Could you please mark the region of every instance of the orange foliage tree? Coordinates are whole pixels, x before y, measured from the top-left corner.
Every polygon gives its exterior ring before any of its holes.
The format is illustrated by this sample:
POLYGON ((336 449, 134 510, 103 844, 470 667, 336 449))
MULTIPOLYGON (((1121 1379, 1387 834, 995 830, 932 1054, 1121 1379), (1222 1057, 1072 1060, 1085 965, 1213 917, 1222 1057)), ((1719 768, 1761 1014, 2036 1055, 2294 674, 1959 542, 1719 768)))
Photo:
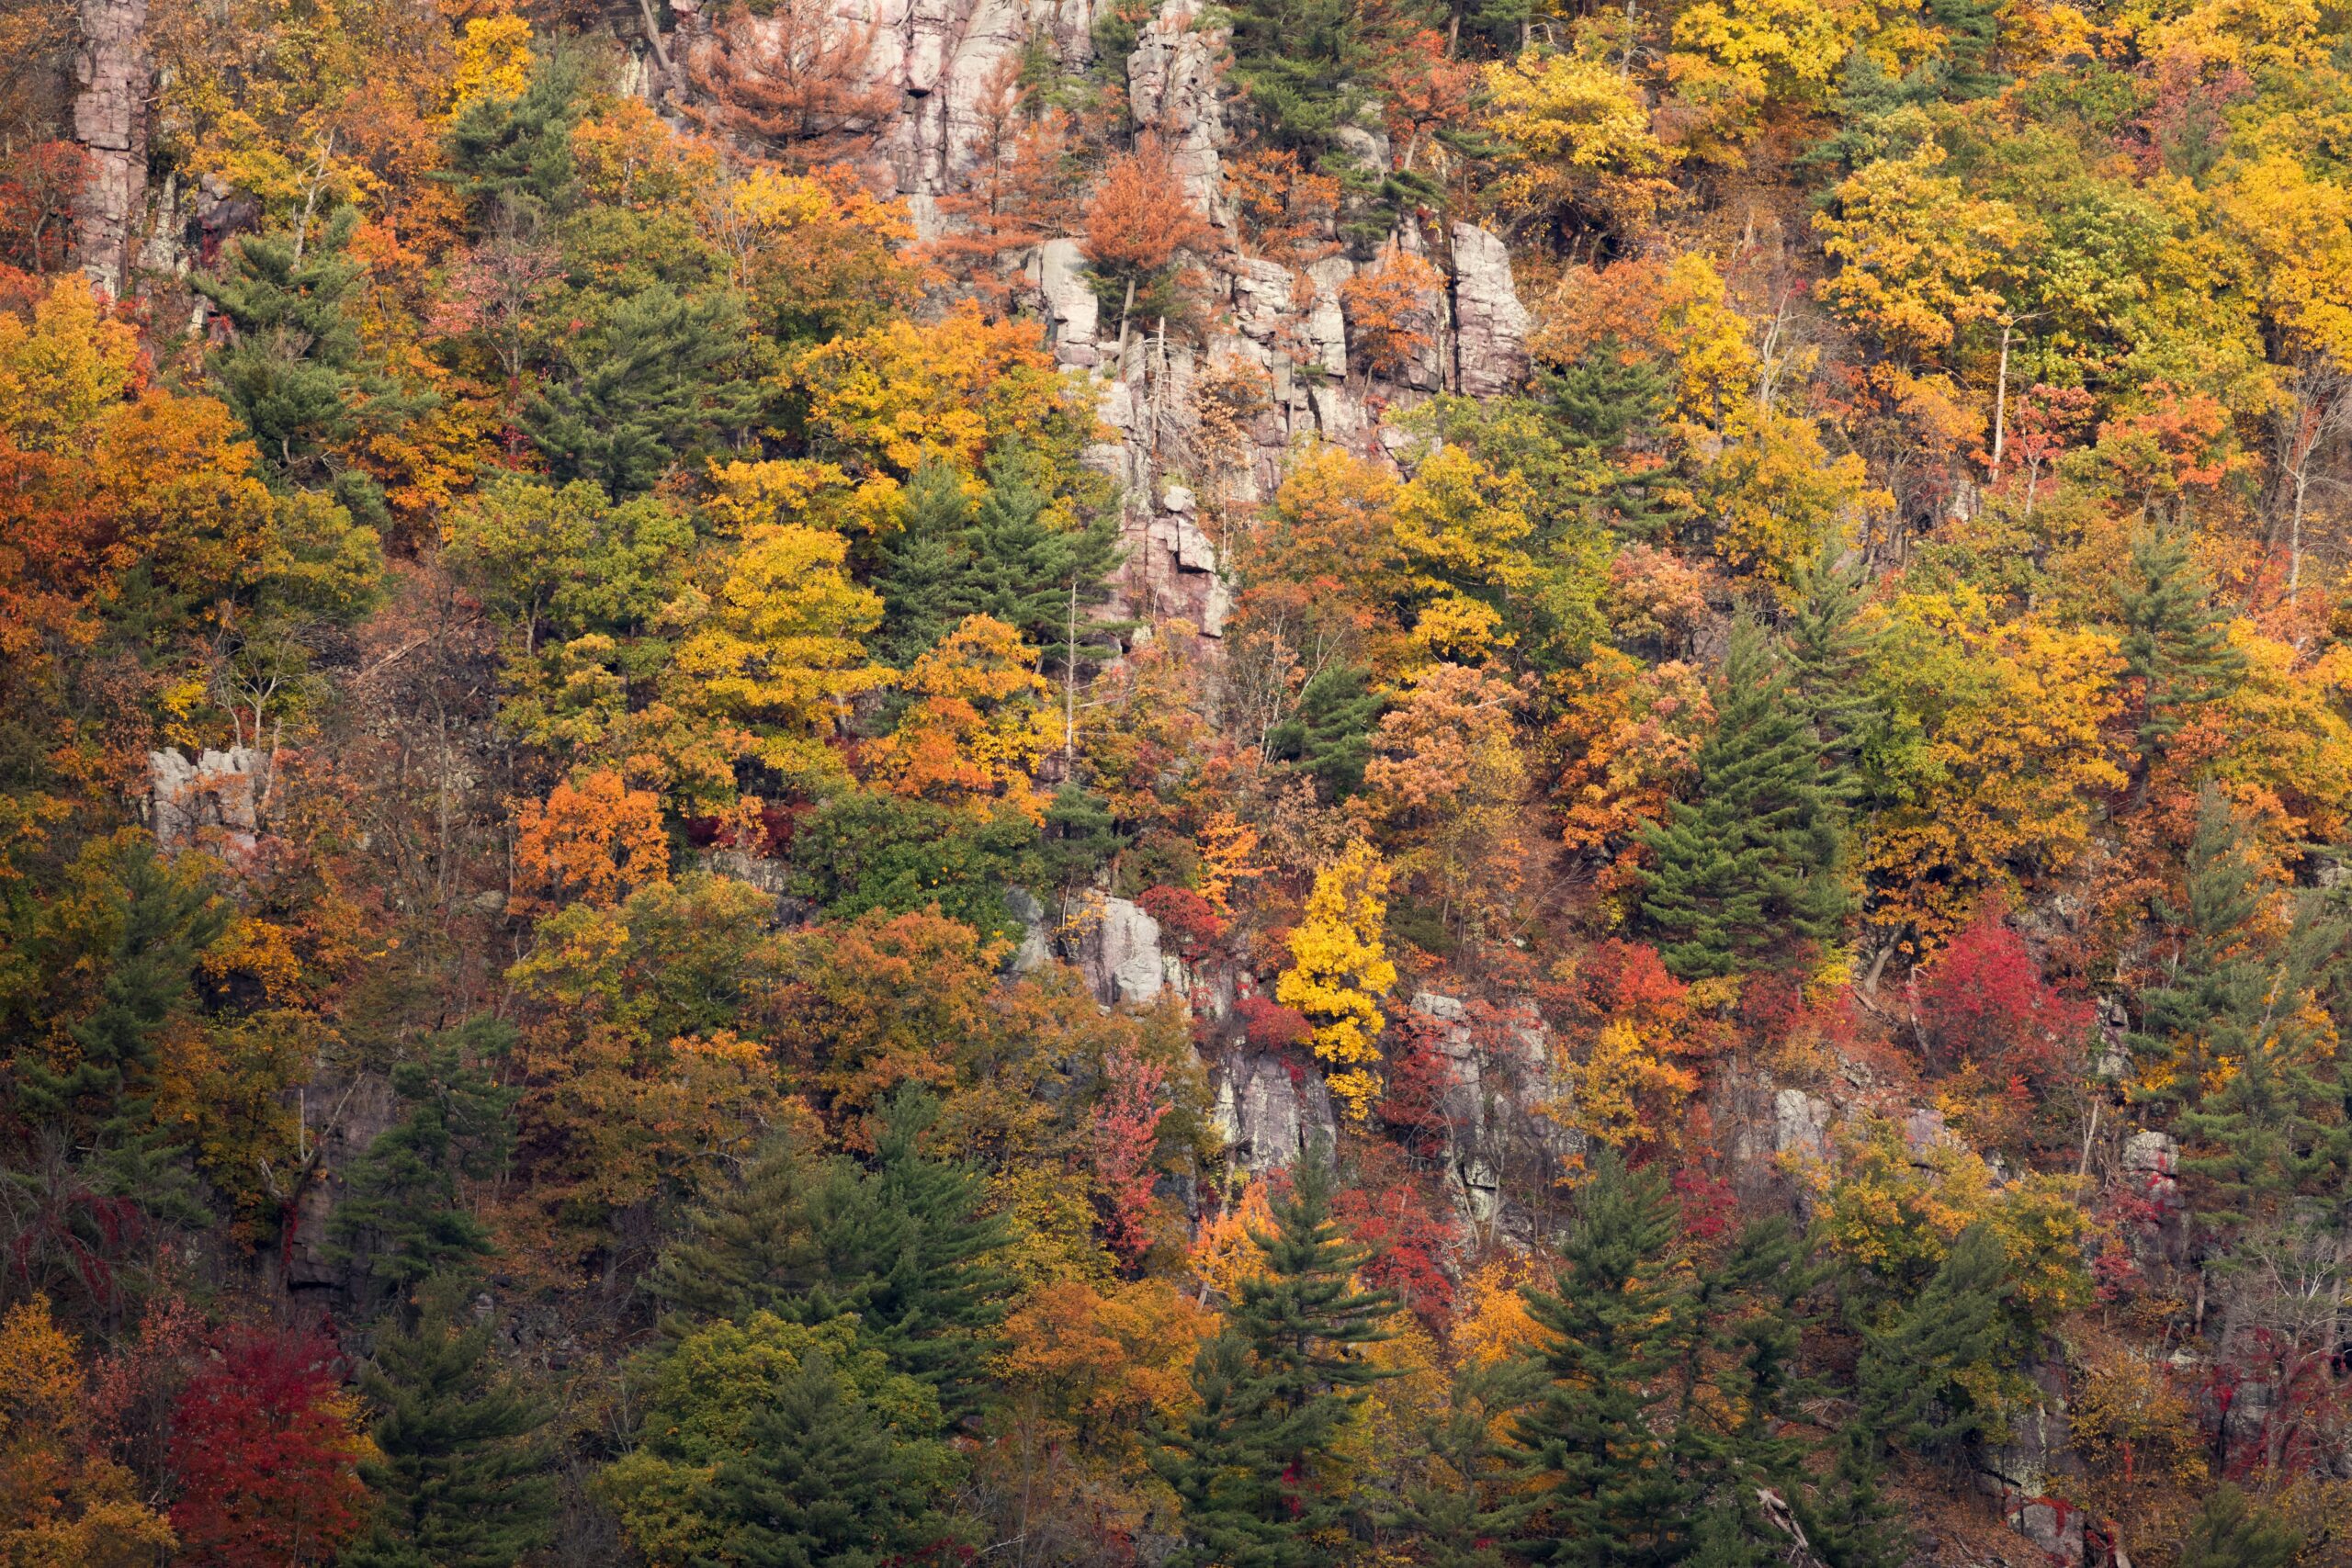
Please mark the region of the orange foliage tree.
POLYGON ((525 801, 516 813, 516 860, 521 885, 531 892, 516 901, 518 911, 576 898, 608 908, 642 886, 667 879, 670 855, 658 797, 650 791, 631 790, 617 773, 601 769, 557 785, 543 803, 525 801))

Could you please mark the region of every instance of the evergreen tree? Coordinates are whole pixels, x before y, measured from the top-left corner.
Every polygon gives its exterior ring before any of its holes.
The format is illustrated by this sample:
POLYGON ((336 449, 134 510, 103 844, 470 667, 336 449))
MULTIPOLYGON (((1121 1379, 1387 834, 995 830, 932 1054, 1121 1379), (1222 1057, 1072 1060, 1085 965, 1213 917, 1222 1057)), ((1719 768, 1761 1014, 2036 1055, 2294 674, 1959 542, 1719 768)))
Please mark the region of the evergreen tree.
MULTIPOLYGON (((102 1196, 129 1199, 152 1214, 191 1224, 204 1218, 185 1168, 173 1157, 178 1142, 155 1118, 157 1047, 164 1028, 194 1008, 194 973, 199 958, 227 929, 230 910, 199 878, 158 858, 150 846, 134 843, 119 849, 102 891, 112 937, 102 954, 74 955, 98 973, 95 1005, 66 1030, 74 1048, 69 1059, 55 1066, 44 1051, 17 1050, 6 1064, 5 1079, 14 1120, 25 1130, 42 1130, 62 1143, 80 1181, 102 1196)), ((35 1193, 49 1176, 27 1169, 15 1173, 15 1183, 35 1193)), ((86 1213, 71 1221, 76 1230, 99 1227, 101 1216, 86 1213)))
POLYGON ((1534 1388, 1534 1369, 1521 1362, 1482 1365, 1466 1362, 1452 1384, 1447 1409, 1421 1434, 1430 1460, 1420 1477, 1407 1483, 1391 1525, 1412 1535, 1430 1568, 1504 1568, 1506 1544, 1520 1529, 1537 1503, 1520 1487, 1510 1451, 1496 1436, 1506 1413, 1524 1405, 1534 1388))
POLYGON ((576 50, 560 45, 536 58, 526 89, 514 99, 477 98, 460 110, 450 130, 448 179, 479 212, 501 204, 535 215, 560 214, 571 205, 576 194, 571 132, 586 109, 585 69, 576 50))
POLYGON ((290 483, 328 486, 356 517, 374 526, 389 521, 379 486, 345 462, 341 454, 358 437, 394 431, 433 406, 429 396, 404 393, 365 359, 354 294, 367 269, 347 249, 360 216, 356 207, 337 207, 315 235, 247 235, 237 242, 221 276, 193 275, 190 282, 220 312, 231 328, 229 344, 208 354, 207 366, 224 400, 248 430, 273 476, 290 483))
POLYGON ((2122 627, 2121 647, 2127 673, 2143 682, 2134 795, 2143 799, 2151 771, 2181 728, 2203 706, 2227 697, 2244 677, 2245 656, 2229 642, 2229 617, 2214 602, 2210 584, 2190 557, 2187 540, 2177 532, 2145 532, 2133 541, 2128 569, 2117 585, 2122 627))
MULTIPOLYGON (((1346 0, 1242 0, 1229 9, 1233 73, 1272 144, 1303 153, 1310 166, 1332 161, 1340 132, 1354 126, 1367 104, 1367 84, 1374 79, 1373 43, 1364 9, 1346 0)), ((1362 176, 1351 165, 1328 171, 1362 176)))
POLYGON ((2245 1221, 2257 1205, 2304 1190, 2344 1164, 2352 1148, 2343 1122, 2344 1087, 2330 1042, 2316 1032, 2311 1003, 2328 998, 2351 931, 2316 893, 2291 897, 2283 931, 2272 917, 2278 895, 2261 863, 2252 836, 2217 789, 2205 790, 2187 868, 2188 908, 2172 918, 2184 927, 2166 981, 2142 994, 2143 1025, 2131 1041, 2181 1110, 2177 1130, 2200 1151, 2184 1164, 2210 1192, 2209 1220, 2245 1221))
POLYGON ((1510 1427, 1516 1461, 1540 1501, 1521 1551, 1534 1562, 1598 1568, 1635 1568, 1678 1562, 1688 1552, 1698 1489, 1679 1472, 1654 1420, 1654 1408, 1666 1397, 1667 1375, 1686 1348, 1693 1306, 1689 1278, 1675 1252, 1681 1221, 1660 1168, 1630 1172, 1613 1150, 1597 1156, 1561 1247, 1559 1292, 1528 1291, 1529 1311, 1546 1334, 1536 1354, 1547 1380, 1532 1405, 1510 1427))
POLYGON ((2014 1289, 1999 1238, 1981 1224, 1962 1232, 1926 1288, 1883 1327, 1868 1331, 1857 1371, 1858 1418, 1850 1430, 1875 1461, 1892 1443, 1929 1457, 1948 1456, 1981 1429, 1984 1416, 1962 1387, 1957 1375, 1989 1361, 2000 1345, 2006 1304, 2014 1289))
POLYGON ((908 1089, 890 1105, 872 1169, 844 1156, 808 1168, 787 1144, 772 1145, 752 1165, 742 1186, 693 1214, 690 1235, 658 1264, 649 1289, 686 1315, 722 1314, 740 1319, 757 1310, 811 1325, 851 1314, 894 1366, 933 1388, 950 1422, 978 1410, 1012 1281, 994 1258, 1008 1238, 1002 1219, 980 1213, 985 1183, 972 1167, 926 1156, 918 1143, 936 1115, 936 1101, 908 1089))
POLYGON ((1062 888, 1090 880, 1102 865, 1130 841, 1130 835, 1121 832, 1108 803, 1100 794, 1077 784, 1066 783, 1058 786, 1046 810, 1040 852, 1049 884, 1062 888))
POLYGON ((1867 679, 1872 648, 1883 634, 1860 623, 1866 583, 1860 560, 1844 561, 1826 546, 1816 554, 1796 584, 1801 598, 1788 626, 1792 695, 1812 728, 1835 784, 1851 784, 1866 748, 1883 736, 1888 723, 1884 706, 1871 692, 1867 679))
POLYGON ((1096 620, 1093 610, 1110 596, 1109 577, 1122 560, 1115 517, 1105 512, 1071 527, 1058 525, 1048 513, 1053 497, 1036 477, 1033 459, 1011 454, 990 464, 990 487, 967 531, 967 571, 952 600, 958 616, 983 613, 1015 627, 1041 654, 1042 668, 1057 672, 1071 660, 1093 663, 1116 651, 1115 636, 1122 624, 1096 620))
POLYGON ((546 1450, 535 1438, 548 1414, 492 1375, 491 1323, 458 1324, 461 1286, 446 1276, 419 1292, 420 1313, 413 1329, 385 1336, 358 1381, 380 1414, 371 1434, 377 1454, 360 1463, 360 1473, 378 1500, 379 1514, 368 1535, 342 1559, 347 1568, 508 1568, 550 1539, 557 1505, 546 1450))
POLYGON ((741 1320, 763 1309, 783 1316, 793 1300, 821 1280, 808 1209, 808 1190, 820 1173, 791 1137, 779 1133, 758 1152, 738 1183, 724 1186, 688 1216, 687 1234, 666 1250, 646 1280, 646 1289, 671 1312, 664 1329, 677 1336, 695 1324, 716 1319, 741 1320))
POLYGON ((1345 1240, 1330 1215, 1335 1179, 1327 1148, 1306 1150, 1295 1168, 1293 1190, 1273 1207, 1273 1230, 1250 1236, 1264 1256, 1265 1276, 1243 1280, 1225 1329, 1198 1353, 1191 1376, 1200 1404, 1178 1430, 1156 1429, 1150 1462, 1182 1502, 1186 1543, 1170 1561, 1180 1568, 1304 1568, 1328 1560, 1328 1548, 1316 1539, 1341 1523, 1343 1502, 1319 1474, 1338 1437, 1381 1372, 1361 1356, 1362 1347, 1388 1337, 1385 1323, 1397 1308, 1392 1293, 1356 1289, 1351 1277, 1369 1253, 1345 1240))
POLYGON ((1342 800, 1360 791, 1371 753, 1371 736, 1385 705, 1382 697, 1367 689, 1364 673, 1352 666, 1336 665, 1321 670, 1305 684, 1292 716, 1267 731, 1268 753, 1272 759, 1294 764, 1299 771, 1316 779, 1329 800, 1342 800))
POLYGON ((811 1350, 777 1389, 771 1404, 755 1416, 750 1435, 751 1456, 719 1464, 706 1508, 721 1531, 719 1551, 695 1559, 698 1568, 874 1568, 913 1561, 922 1550, 949 1540, 952 1533, 933 1509, 922 1479, 879 1415, 844 1388, 822 1352, 811 1350))
POLYGON ((511 1148, 510 1115, 518 1092, 500 1086, 479 1063, 503 1055, 512 1034, 506 1026, 482 1020, 430 1046, 424 1060, 398 1063, 390 1073, 393 1093, 406 1109, 401 1119, 374 1140, 349 1172, 347 1191, 330 1219, 330 1234, 342 1256, 363 1255, 369 1278, 391 1285, 408 1285, 492 1252, 487 1227, 459 1204, 461 1179, 488 1180, 503 1168, 511 1148))
POLYGON ((616 302, 601 326, 585 333, 566 354, 567 372, 548 378, 525 412, 521 421, 559 479, 593 479, 617 500, 650 490, 674 461, 717 446, 724 436, 748 425, 757 406, 756 389, 735 370, 744 344, 741 302, 729 291, 682 295, 668 285, 656 282, 616 302))
POLYGON ((2177 1568, 2288 1568, 2297 1561, 2307 1543, 2291 1524, 2252 1502, 2238 1486, 2225 1482, 2209 1496, 2177 1553, 2177 1568))
POLYGON ((899 531, 883 542, 871 584, 885 601, 885 615, 874 645, 877 656, 902 669, 936 645, 963 617, 964 586, 970 571, 973 506, 952 466, 929 458, 916 469, 908 485, 899 531))
POLYGON ((1836 876, 1840 847, 1842 779, 1825 771, 1821 750, 1790 687, 1787 669, 1755 622, 1744 618, 1735 626, 1717 699, 1718 723, 1697 754, 1696 800, 1676 804, 1669 823, 1651 829, 1646 840, 1657 862, 1645 888, 1642 913, 1661 937, 1661 953, 1669 970, 1684 979, 1727 974, 1787 939, 1828 942, 1845 912, 1845 894, 1836 876))

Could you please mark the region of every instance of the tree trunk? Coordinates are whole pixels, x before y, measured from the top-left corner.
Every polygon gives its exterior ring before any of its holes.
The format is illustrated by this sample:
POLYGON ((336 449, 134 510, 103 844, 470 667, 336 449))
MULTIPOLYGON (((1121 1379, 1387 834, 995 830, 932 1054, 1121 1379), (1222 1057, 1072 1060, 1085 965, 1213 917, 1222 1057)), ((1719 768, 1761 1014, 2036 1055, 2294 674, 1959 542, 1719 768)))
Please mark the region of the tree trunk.
POLYGON ((118 299, 125 292, 131 258, 134 216, 143 205, 147 174, 147 105, 153 71, 144 39, 148 0, 79 0, 74 136, 87 157, 87 177, 75 200, 75 262, 93 284, 118 299))

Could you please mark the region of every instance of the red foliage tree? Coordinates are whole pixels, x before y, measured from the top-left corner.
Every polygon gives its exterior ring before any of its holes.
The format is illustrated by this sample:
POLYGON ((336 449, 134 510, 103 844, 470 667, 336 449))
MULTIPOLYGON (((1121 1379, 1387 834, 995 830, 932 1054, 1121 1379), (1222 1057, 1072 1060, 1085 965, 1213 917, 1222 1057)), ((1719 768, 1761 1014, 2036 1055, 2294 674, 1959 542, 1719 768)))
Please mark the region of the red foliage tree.
POLYGON ((1239 998, 1236 1008, 1248 1043, 1257 1049, 1270 1051, 1303 1045, 1313 1037, 1313 1026, 1302 1012, 1253 993, 1239 998))
POLYGON ((1453 1080, 1453 1066, 1441 1046, 1448 1026, 1417 1010, 1408 1010, 1391 1021, 1385 1044, 1384 1095, 1376 1109, 1381 1122, 1403 1137, 1407 1147, 1418 1155, 1430 1156, 1442 1144, 1447 1129, 1442 1100, 1453 1080))
POLYGON ((1162 886, 1147 889, 1136 901, 1174 940, 1178 952, 1188 961, 1198 961, 1225 935, 1230 924, 1203 896, 1189 889, 1162 886))
POLYGON ((1359 1272, 1367 1286, 1392 1291, 1434 1331, 1442 1327, 1452 1309, 1454 1286, 1442 1267, 1455 1242, 1452 1211, 1428 1173, 1415 1170, 1396 1146, 1373 1140, 1356 1154, 1351 1183, 1334 1195, 1333 1217, 1351 1239, 1373 1252, 1359 1272))
POLYGON ((2001 1075, 2017 1075, 2042 1084, 2063 1069, 2092 1022, 2093 1009, 2087 1001, 2067 997, 2046 982, 2025 942, 1996 908, 1986 908, 1951 942, 1912 986, 1912 1009, 1929 1049, 1948 1061, 1973 1060, 2001 1075))
POLYGON ((174 1410, 171 1452, 182 1493, 170 1514, 183 1548, 179 1562, 194 1568, 300 1568, 329 1562, 365 1522, 367 1493, 355 1470, 363 1442, 356 1426, 356 1405, 342 1390, 336 1349, 322 1335, 286 1336, 247 1329, 230 1334, 219 1347, 219 1357, 190 1381, 174 1410))
POLYGON ((0 169, 0 262, 40 276, 53 272, 63 266, 72 248, 74 206, 86 176, 86 160, 81 149, 71 141, 51 141, 18 151, 0 169))
POLYGON ((1120 1045, 1105 1055, 1105 1091, 1098 1107, 1090 1148, 1091 1160, 1105 1202, 1104 1234, 1114 1252, 1129 1266, 1140 1262, 1156 1239, 1153 1157, 1159 1126, 1170 1109, 1163 1100, 1168 1074, 1161 1065, 1143 1059, 1129 1046, 1120 1045))

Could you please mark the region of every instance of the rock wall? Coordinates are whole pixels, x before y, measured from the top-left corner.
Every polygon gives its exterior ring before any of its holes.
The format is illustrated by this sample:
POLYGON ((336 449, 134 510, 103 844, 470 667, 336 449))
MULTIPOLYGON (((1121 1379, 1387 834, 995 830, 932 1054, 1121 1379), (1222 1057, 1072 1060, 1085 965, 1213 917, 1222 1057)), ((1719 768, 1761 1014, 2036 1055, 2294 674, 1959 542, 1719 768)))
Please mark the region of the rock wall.
POLYGON ((153 65, 146 46, 147 0, 82 0, 77 8, 76 94, 74 107, 74 134, 87 161, 87 174, 75 200, 75 262, 95 286, 118 298, 124 292, 137 217, 146 205, 148 109, 153 65))
MULTIPOLYGON (((1397 244, 1438 265, 1446 281, 1425 303, 1424 346, 1385 378, 1373 375, 1352 348, 1345 288, 1365 263, 1334 254, 1296 270, 1250 253, 1225 186, 1224 154, 1233 143, 1225 33, 1193 0, 1162 0, 1124 63, 1131 128, 1168 148, 1180 186, 1221 237, 1216 254, 1203 258, 1197 315, 1192 322, 1113 320, 1090 287, 1079 239, 1064 235, 1008 260, 1046 322, 1058 363, 1091 378, 1107 435, 1092 458, 1123 484, 1127 550, 1121 613, 1148 624, 1179 619, 1211 639, 1221 635, 1230 605, 1216 540, 1223 519, 1266 498, 1301 439, 1329 440, 1368 454, 1401 451, 1407 439, 1394 418, 1440 390, 1493 397, 1524 376, 1527 321, 1502 240, 1470 223, 1454 223, 1434 247, 1408 222, 1397 244)), ((984 128, 978 106, 1033 48, 1074 72, 1093 64, 1094 0, 824 0, 831 28, 866 39, 865 87, 899 107, 883 126, 865 173, 870 182, 906 199, 921 231, 938 231, 938 200, 974 163, 984 128)), ((704 0, 684 0, 678 35, 657 42, 685 69, 638 76, 676 91, 718 45, 704 0)), ((793 0, 779 0, 768 15, 738 23, 781 48, 797 24, 793 0)))

